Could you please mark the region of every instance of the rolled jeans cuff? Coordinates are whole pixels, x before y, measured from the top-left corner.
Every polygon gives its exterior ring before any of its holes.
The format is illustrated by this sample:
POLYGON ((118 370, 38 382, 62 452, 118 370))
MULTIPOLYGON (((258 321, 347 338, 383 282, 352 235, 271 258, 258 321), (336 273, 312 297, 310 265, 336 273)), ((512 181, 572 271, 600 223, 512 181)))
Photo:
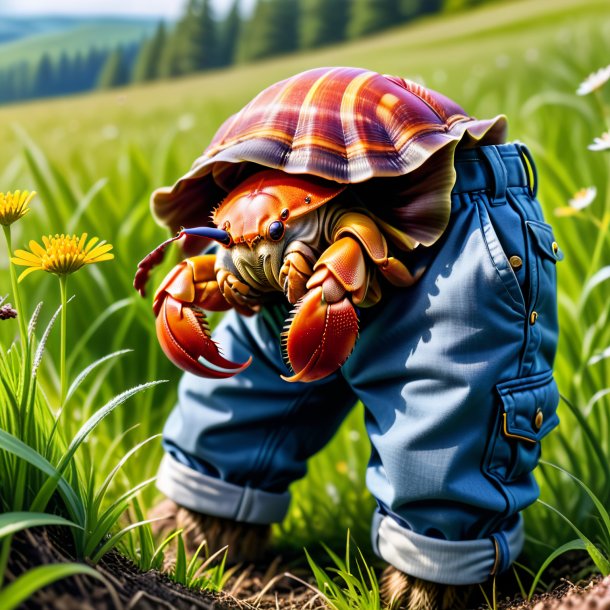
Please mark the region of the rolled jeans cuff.
POLYGON ((199 472, 177 461, 168 454, 164 455, 159 469, 156 483, 159 490, 178 504, 199 513, 255 524, 266 524, 282 521, 286 514, 290 500, 290 492, 274 493, 248 487, 242 487, 199 472))
POLYGON ((377 554, 386 561, 401 571, 409 575, 442 584, 453 585, 475 584, 485 582, 489 577, 504 571, 515 561, 523 547, 524 540, 523 521, 520 515, 511 528, 493 534, 487 538, 475 540, 453 541, 427 537, 416 533, 402 526, 391 517, 377 512, 373 519, 373 546, 377 554))

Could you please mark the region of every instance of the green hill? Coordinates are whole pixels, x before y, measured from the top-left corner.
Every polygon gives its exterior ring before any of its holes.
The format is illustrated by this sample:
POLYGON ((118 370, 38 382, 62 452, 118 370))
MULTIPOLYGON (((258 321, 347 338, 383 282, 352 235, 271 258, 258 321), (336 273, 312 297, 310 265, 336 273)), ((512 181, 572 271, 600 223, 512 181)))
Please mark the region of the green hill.
MULTIPOLYGON (((353 65, 424 80, 426 85, 439 89, 481 116, 506 111, 508 100, 500 98, 495 86, 488 86, 481 95, 479 84, 486 79, 514 80, 516 86, 510 95, 517 96, 517 88, 544 86, 545 70, 559 71, 553 56, 564 50, 573 66, 577 63, 579 50, 586 55, 592 31, 607 30, 610 18, 607 0, 522 0, 517 2, 505 2, 456 15, 427 19, 391 30, 364 40, 307 53, 299 53, 251 65, 241 66, 182 79, 116 90, 0 108, 0 136, 5 144, 0 151, 0 160, 5 162, 16 139, 9 123, 17 122, 25 126, 33 138, 60 161, 81 155, 83 144, 96 147, 96 156, 116 149, 115 138, 140 144, 147 151, 172 129, 182 129, 188 124, 196 125, 196 133, 182 139, 183 163, 188 163, 205 145, 222 120, 240 107, 265 86, 299 71, 322 65, 353 65)), ((583 62, 577 72, 580 79, 597 67, 583 62)), ((561 86, 572 93, 578 82, 563 82, 560 77, 561 86)), ((511 116, 511 126, 515 128, 518 116, 511 116)))
POLYGON ((55 59, 64 52, 71 56, 75 55, 79 52, 86 53, 93 45, 99 49, 112 48, 120 44, 138 42, 154 31, 157 21, 150 19, 102 18, 14 18, 3 17, 0 35, 13 39, 0 44, 0 69, 21 62, 29 64, 37 61, 44 52, 48 53, 55 59), (27 31, 34 32, 26 36, 27 31))

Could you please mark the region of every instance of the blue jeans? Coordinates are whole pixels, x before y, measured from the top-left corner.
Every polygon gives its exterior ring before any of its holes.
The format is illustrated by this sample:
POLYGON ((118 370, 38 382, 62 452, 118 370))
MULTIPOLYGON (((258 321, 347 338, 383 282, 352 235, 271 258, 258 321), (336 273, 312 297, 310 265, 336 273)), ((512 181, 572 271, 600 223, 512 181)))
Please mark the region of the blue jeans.
POLYGON ((380 304, 361 312, 361 332, 354 351, 338 373, 314 383, 286 383, 278 376, 288 373, 280 355, 279 334, 285 313, 279 305, 249 319, 228 312, 214 334, 227 358, 242 363, 252 354, 253 362, 245 372, 226 380, 209 380, 185 374, 179 387, 179 402, 167 421, 164 433, 165 456, 159 473, 158 487, 177 502, 196 511, 253 523, 281 521, 289 505, 288 485, 305 474, 305 461, 328 442, 358 399, 366 406, 366 427, 373 448, 365 481, 378 503, 372 530, 374 548, 381 557, 407 574, 446 584, 480 583, 511 565, 523 546, 523 526, 519 511, 531 504, 540 493, 532 473, 540 458, 540 441, 557 423, 558 392, 551 372, 558 338, 555 263, 562 257, 535 197, 535 168, 527 150, 520 143, 458 151, 450 223, 443 237, 431 248, 417 248, 406 261, 411 270, 426 269, 420 281, 409 289, 386 289, 380 304))

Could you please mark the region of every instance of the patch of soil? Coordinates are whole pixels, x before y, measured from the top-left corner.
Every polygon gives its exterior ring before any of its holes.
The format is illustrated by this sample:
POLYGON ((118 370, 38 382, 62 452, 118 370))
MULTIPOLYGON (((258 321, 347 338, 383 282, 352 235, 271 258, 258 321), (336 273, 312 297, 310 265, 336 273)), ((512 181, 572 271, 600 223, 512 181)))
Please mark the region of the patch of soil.
MULTIPOLYGON (((80 575, 63 579, 39 591, 20 606, 21 610, 246 610, 320 610, 326 607, 317 593, 300 580, 306 578, 306 574, 288 576, 279 570, 279 561, 272 562, 264 573, 251 565, 237 572, 223 593, 191 590, 170 580, 166 575, 156 570, 141 572, 129 559, 112 550, 95 567, 106 580, 108 586, 96 579, 80 575)), ((13 536, 5 582, 11 582, 28 570, 39 565, 75 561, 70 549, 72 540, 63 531, 52 528, 33 528, 13 536)))
POLYGON ((498 610, 610 610, 610 576, 603 579, 595 578, 588 582, 582 582, 578 584, 573 584, 567 581, 560 586, 547 593, 536 595, 530 601, 516 600, 503 603, 498 605, 498 610))
MULTIPOLYGON (((85 576, 75 576, 61 580, 37 592, 21 606, 22 610, 303 610, 321 610, 327 608, 319 594, 304 581, 308 578, 307 570, 294 568, 287 574, 278 559, 271 562, 265 570, 251 566, 238 570, 229 582, 225 592, 219 594, 192 590, 175 583, 158 571, 140 572, 131 561, 114 551, 104 557, 97 568, 108 584, 85 576)), ((610 610, 610 576, 603 580, 599 577, 574 583, 569 581, 569 575, 578 573, 582 554, 570 563, 563 562, 550 572, 547 581, 557 584, 551 592, 537 595, 529 602, 507 598, 505 592, 514 594, 514 586, 505 581, 498 582, 497 610, 610 610)), ((73 561, 70 551, 70 539, 63 531, 43 528, 35 528, 14 535, 6 578, 8 583, 36 565, 73 561)), ((470 609, 488 610, 477 593, 471 601, 470 609)))

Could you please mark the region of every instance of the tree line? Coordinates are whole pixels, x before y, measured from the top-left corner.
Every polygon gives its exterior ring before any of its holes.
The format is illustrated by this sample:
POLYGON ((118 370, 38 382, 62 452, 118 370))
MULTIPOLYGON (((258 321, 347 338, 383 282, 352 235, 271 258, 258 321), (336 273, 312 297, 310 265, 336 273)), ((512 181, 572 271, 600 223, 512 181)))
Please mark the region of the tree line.
POLYGON ((152 36, 140 43, 120 46, 110 50, 91 49, 84 55, 80 53, 70 57, 64 53, 54 60, 45 52, 34 67, 17 63, 0 71, 0 103, 32 98, 61 95, 98 88, 107 88, 179 76, 240 63, 247 63, 295 51, 313 49, 347 40, 354 40, 430 13, 460 10, 492 0, 257 0, 249 16, 242 16, 240 0, 234 0, 230 9, 222 19, 217 19, 213 13, 210 0, 189 0, 181 18, 170 27, 161 22, 152 36))

